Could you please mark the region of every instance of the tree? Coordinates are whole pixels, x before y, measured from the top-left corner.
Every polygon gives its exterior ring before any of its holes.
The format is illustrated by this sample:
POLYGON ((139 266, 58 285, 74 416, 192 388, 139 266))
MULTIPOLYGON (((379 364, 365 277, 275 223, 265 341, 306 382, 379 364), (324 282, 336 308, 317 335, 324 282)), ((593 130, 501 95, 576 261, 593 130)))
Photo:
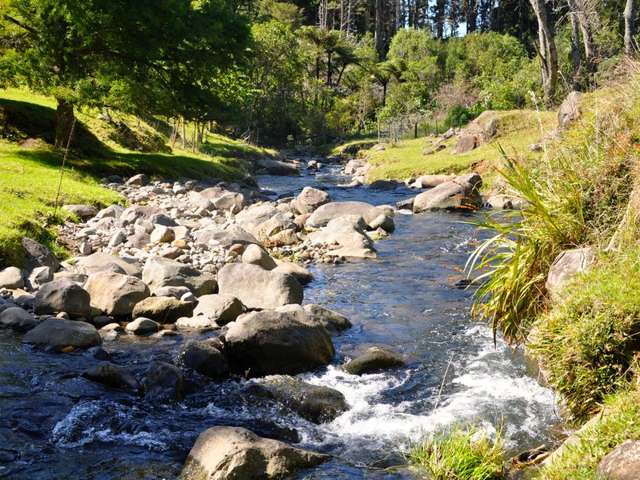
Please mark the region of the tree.
POLYGON ((636 14, 635 9, 634 0, 626 0, 626 4, 624 12, 625 29, 624 36, 624 46, 626 55, 630 56, 635 55, 636 46, 634 41, 635 31, 635 16, 636 14))
POLYGON ((555 28, 552 7, 552 0, 529 0, 536 16, 538 24, 538 55, 541 61, 542 73, 542 82, 546 103, 554 102, 558 79, 558 58, 557 49, 555 41, 555 28))
POLYGON ((59 147, 66 143, 74 116, 74 106, 85 104, 100 105, 114 82, 122 82, 133 85, 142 95, 138 102, 143 103, 152 90, 161 89, 169 93, 163 98, 178 102, 200 89, 201 80, 219 68, 233 63, 243 52, 249 34, 244 18, 235 13, 229 0, 161 0, 153 2, 141 2, 137 0, 85 0, 5 0, 3 21, 0 26, 3 35, 8 34, 13 38, 19 55, 14 57, 16 71, 31 88, 55 97, 57 101, 55 143, 59 147))

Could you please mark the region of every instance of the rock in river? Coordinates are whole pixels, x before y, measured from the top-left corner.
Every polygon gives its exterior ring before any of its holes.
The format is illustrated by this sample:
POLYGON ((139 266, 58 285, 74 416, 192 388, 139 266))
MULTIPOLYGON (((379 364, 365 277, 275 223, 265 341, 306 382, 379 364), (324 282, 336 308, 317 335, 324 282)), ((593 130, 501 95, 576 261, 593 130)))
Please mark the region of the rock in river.
POLYGON ((362 217, 367 225, 377 218, 381 213, 385 213, 384 209, 379 208, 364 202, 350 201, 346 202, 333 202, 325 204, 316 209, 306 221, 305 225, 314 228, 319 228, 325 226, 333 219, 338 218, 343 216, 354 215, 362 217))
POLYGON ((221 294, 230 295, 236 297, 248 308, 274 308, 288 304, 300 304, 303 299, 303 288, 294 276, 265 270, 256 265, 248 264, 226 264, 218 274, 219 290, 221 294))
POLYGON ((193 303, 179 300, 171 296, 164 297, 148 297, 137 303, 133 309, 132 315, 134 318, 141 317, 145 317, 163 324, 172 323, 182 317, 188 317, 193 313, 194 307, 193 303))
POLYGON ((193 341, 188 343, 179 354, 180 361, 182 365, 210 378, 222 378, 228 375, 229 371, 229 367, 225 354, 221 351, 222 345, 218 339, 204 341, 193 341))
POLYGON ((101 344, 101 338, 94 326, 85 322, 53 318, 49 318, 30 330, 23 338, 23 342, 33 344, 52 347, 57 350, 61 350, 67 347, 80 348, 87 348, 101 344))
POLYGON ((273 376, 258 385, 265 390, 278 401, 282 403, 305 419, 315 423, 330 422, 349 408, 344 396, 340 391, 324 386, 317 386, 303 381, 295 377, 283 376, 273 376))
POLYGON ((62 279, 52 281, 43 285, 37 293, 35 299, 35 310, 36 314, 52 314, 60 312, 65 312, 72 316, 81 317, 87 317, 90 312, 90 294, 76 283, 66 279, 62 279))
POLYGON ((25 332, 35 327, 39 323, 32 314, 19 307, 11 307, 0 312, 0 328, 8 328, 20 332, 25 332))
POLYGON ((374 373, 386 369, 403 366, 405 363, 401 356, 385 348, 379 347, 370 347, 365 352, 349 362, 344 366, 344 370, 353 375, 360 375, 370 373, 374 373))
POLYGON ((250 431, 239 427, 226 427, 221 426, 211 428, 201 433, 189 454, 180 476, 180 480, 221 480, 280 479, 288 477, 298 470, 314 466, 328 460, 328 456, 292 447, 280 441, 262 438, 250 431))
POLYGON ((330 336, 324 327, 301 322, 297 312, 268 310, 243 315, 235 322, 231 323, 225 337, 225 347, 232 370, 253 377, 276 374, 297 374, 329 364, 334 354, 334 347, 330 336))
POLYGON ((415 197, 413 205, 413 212, 418 213, 428 210, 445 209, 460 209, 467 210, 479 208, 482 204, 482 199, 479 192, 482 182, 480 175, 473 173, 457 177, 453 180, 443 183, 430 190, 423 192, 415 197))
POLYGON ((103 384, 108 387, 118 389, 135 392, 140 391, 140 385, 135 376, 124 367, 108 362, 102 362, 86 370, 83 374, 84 377, 92 381, 103 384))
POLYGON ((136 304, 149 296, 149 288, 139 279, 132 276, 110 272, 99 272, 89 276, 85 286, 91 297, 91 306, 110 316, 127 316, 131 314, 136 304))
POLYGON ((151 366, 147 372, 143 382, 143 386, 146 400, 154 402, 167 402, 178 401, 182 399, 184 395, 184 386, 183 377, 180 369, 171 364, 163 362, 158 362, 151 366))

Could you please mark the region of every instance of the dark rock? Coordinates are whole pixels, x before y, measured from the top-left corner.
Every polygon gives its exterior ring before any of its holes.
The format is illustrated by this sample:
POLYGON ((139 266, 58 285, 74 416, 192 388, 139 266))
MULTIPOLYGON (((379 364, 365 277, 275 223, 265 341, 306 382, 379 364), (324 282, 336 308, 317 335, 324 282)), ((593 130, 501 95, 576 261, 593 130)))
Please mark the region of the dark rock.
POLYGON ((21 242, 26 256, 28 270, 31 270, 36 267, 46 266, 51 268, 53 272, 57 271, 60 265, 59 262, 50 250, 43 245, 29 238, 23 237, 21 242))
POLYGON ((123 367, 107 362, 103 362, 86 370, 83 374, 84 377, 92 381, 106 385, 107 387, 129 391, 138 392, 141 388, 139 383, 133 374, 123 367))
POLYGON ((383 370, 398 367, 405 365, 405 363, 401 356, 385 348, 379 347, 370 347, 361 355, 350 361, 344 366, 344 370, 353 375, 360 375, 370 373, 374 373, 383 370))
POLYGON ((39 324, 28 332, 23 338, 23 342, 33 344, 52 347, 54 349, 59 351, 67 347, 83 349, 102 344, 101 338, 94 326, 86 322, 49 318, 39 324))
POLYGON ((193 341, 188 343, 180 353, 179 357, 181 364, 185 367, 196 371, 201 374, 211 378, 217 379, 227 377, 230 369, 226 358, 224 354, 221 350, 223 346, 221 342, 217 339, 205 341, 193 341))
POLYGON ((27 332, 36 326, 38 322, 32 314, 18 307, 11 307, 4 310, 0 313, 0 327, 5 328, 9 328, 19 332, 27 332))
POLYGON ((181 372, 176 366, 163 362, 159 362, 149 368, 144 379, 143 384, 145 395, 145 399, 149 401, 162 403, 169 402, 178 401, 182 399, 184 395, 183 377, 181 372))
POLYGON ((35 314, 54 314, 60 312, 65 312, 72 316, 79 317, 87 317, 90 312, 90 296, 88 292, 76 283, 66 279, 52 281, 43 285, 36 294, 35 301, 35 314))

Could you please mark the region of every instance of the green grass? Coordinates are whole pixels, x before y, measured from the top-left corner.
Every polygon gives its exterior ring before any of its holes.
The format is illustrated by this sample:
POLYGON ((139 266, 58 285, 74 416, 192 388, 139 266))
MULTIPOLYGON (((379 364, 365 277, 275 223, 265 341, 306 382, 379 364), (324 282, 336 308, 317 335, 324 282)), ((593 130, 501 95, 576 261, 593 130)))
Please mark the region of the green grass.
POLYGON ((636 337, 640 329, 640 255, 637 246, 622 253, 610 254, 601 258, 597 265, 574 281, 567 291, 566 301, 540 317, 533 326, 533 333, 529 346, 532 351, 543 363, 550 385, 561 394, 574 418, 581 420, 596 412, 605 396, 627 385, 634 372, 634 356, 640 345, 640 338, 636 337))
MULTIPOLYGON (((54 205, 58 184, 61 158, 59 154, 45 148, 34 150, 27 150, 5 141, 0 141, 0 222, 0 265, 20 265, 22 261, 20 240, 24 235, 46 243, 59 254, 64 254, 55 243, 55 225, 68 217, 63 210, 54 211, 54 205)), ((101 205, 124 202, 122 198, 116 193, 100 186, 95 178, 75 168, 71 168, 64 174, 61 191, 61 204, 83 203, 101 205)))
POLYGON ((498 135, 493 141, 464 154, 453 153, 457 138, 452 138, 445 143, 448 148, 432 154, 424 155, 423 151, 431 146, 438 138, 430 137, 407 140, 402 140, 396 145, 387 145, 385 151, 373 152, 369 155, 369 162, 374 166, 368 175, 371 182, 380 179, 404 179, 425 174, 448 173, 456 173, 467 170, 473 166, 479 166, 483 172, 491 169, 492 164, 499 164, 501 159, 500 146, 510 154, 526 155, 532 158, 539 158, 541 154, 534 154, 529 151, 529 145, 540 142, 542 136, 555 127, 555 112, 513 111, 497 112, 500 122, 498 135))
POLYGON ((504 478, 504 454, 503 441, 501 435, 497 433, 497 438, 492 440, 482 432, 472 427, 466 428, 456 427, 449 431, 438 434, 412 449, 409 455, 409 462, 419 468, 427 471, 431 480, 498 480, 504 478))
POLYGON ((637 390, 622 392, 608 398, 598 418, 588 425, 578 433, 579 439, 575 444, 564 447, 550 463, 534 475, 534 480, 602 480, 597 474, 597 466, 601 459, 617 446, 627 440, 640 440, 640 395, 637 390))
MULTIPOLYGON (((130 138, 149 142, 144 146, 161 150, 150 152, 133 151, 122 146, 122 133, 111 123, 101 120, 95 110, 77 111, 78 121, 62 189, 62 203, 84 203, 100 205, 124 201, 117 194, 99 185, 99 178, 114 174, 125 176, 142 173, 155 177, 171 179, 184 178, 214 178, 226 180, 238 180, 245 176, 251 159, 275 154, 272 150, 257 147, 220 135, 208 134, 201 151, 196 153, 175 148, 173 153, 168 153, 167 139, 162 133, 162 121, 150 120, 160 131, 151 124, 128 115, 111 112, 114 122, 121 122, 130 138)), ((64 256, 63 252, 55 243, 55 226, 65 218, 61 212, 54 212, 53 205, 57 188, 62 155, 46 144, 53 141, 55 103, 53 99, 21 89, 0 90, 0 136, 8 140, 0 140, 0 265, 20 264, 21 258, 20 237, 28 236, 42 241, 64 256), (21 146, 26 139, 39 139, 29 141, 29 146, 21 146)))

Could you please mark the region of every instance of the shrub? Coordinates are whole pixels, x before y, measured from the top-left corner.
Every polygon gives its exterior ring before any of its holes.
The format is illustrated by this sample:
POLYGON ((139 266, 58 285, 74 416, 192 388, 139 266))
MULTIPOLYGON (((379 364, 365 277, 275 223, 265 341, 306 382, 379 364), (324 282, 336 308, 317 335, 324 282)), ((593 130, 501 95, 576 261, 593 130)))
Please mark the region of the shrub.
POLYGON ((543 316, 535 323, 530 341, 530 349, 543 360, 550 384, 563 396, 572 415, 577 419, 583 419, 594 412, 607 394, 614 392, 627 383, 634 369, 634 353, 639 347, 640 317, 640 253, 636 247, 626 252, 608 256, 595 267, 575 281, 567 290, 566 301, 543 316))
POLYGON ((484 433, 473 427, 466 428, 456 427, 449 431, 438 434, 411 450, 409 457, 410 463, 427 470, 433 480, 497 480, 503 478, 503 440, 501 434, 496 434, 496 438, 492 440, 484 433))

